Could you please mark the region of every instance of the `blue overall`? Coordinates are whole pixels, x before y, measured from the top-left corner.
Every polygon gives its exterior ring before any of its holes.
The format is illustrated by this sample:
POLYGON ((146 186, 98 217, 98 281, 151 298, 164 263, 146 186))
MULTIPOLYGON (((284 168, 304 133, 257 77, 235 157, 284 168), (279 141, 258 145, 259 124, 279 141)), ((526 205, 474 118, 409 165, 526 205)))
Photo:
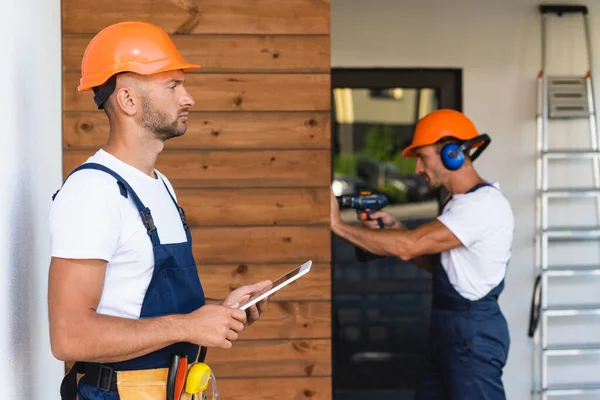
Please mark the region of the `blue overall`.
MULTIPOLYGON (((150 210, 144 205, 130 185, 116 173, 103 165, 91 163, 87 163, 78 167, 71 174, 83 169, 91 169, 103 171, 111 175, 116 179, 123 196, 131 198, 139 212, 153 246, 154 264, 153 274, 142 304, 140 318, 147 318, 160 316, 168 314, 182 314, 189 313, 205 305, 204 293, 199 279, 193 254, 190 230, 186 222, 183 209, 178 205, 165 184, 166 189, 179 212, 187 238, 186 242, 171 244, 161 244, 157 229, 154 224, 150 210)), ((171 362, 173 354, 187 355, 188 360, 195 361, 199 351, 199 346, 189 343, 176 343, 167 347, 139 357, 122 362, 102 364, 102 371, 134 370, 160 368, 167 368, 171 362)), ((118 392, 112 390, 102 389, 88 383, 82 378, 79 383, 78 394, 80 400, 119 400, 118 392)), ((80 364, 80 372, 84 370, 80 364)), ((93 363, 87 363, 89 368, 93 363)))
MULTIPOLYGON (((507 323, 499 307, 498 298, 504 288, 504 279, 484 297, 475 301, 465 299, 454 289, 442 265, 439 262, 433 274, 433 295, 430 328, 430 340, 425 369, 420 379, 415 398, 419 400, 502 400, 506 399, 502 379, 502 372, 508 356, 510 341, 507 323)), ((477 185, 468 192, 473 191, 484 185, 477 185)))

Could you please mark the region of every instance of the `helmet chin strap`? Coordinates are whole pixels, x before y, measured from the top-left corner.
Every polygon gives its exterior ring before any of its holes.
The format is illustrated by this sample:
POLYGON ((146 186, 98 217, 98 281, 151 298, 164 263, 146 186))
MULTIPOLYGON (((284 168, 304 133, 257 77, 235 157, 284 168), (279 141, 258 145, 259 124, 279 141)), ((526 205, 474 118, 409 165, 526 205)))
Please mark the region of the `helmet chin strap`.
POLYGON ((116 87, 116 80, 117 74, 114 74, 103 84, 101 86, 95 87, 93 89, 95 95, 93 99, 98 109, 103 109, 104 107, 103 105, 105 102, 114 91, 116 87))

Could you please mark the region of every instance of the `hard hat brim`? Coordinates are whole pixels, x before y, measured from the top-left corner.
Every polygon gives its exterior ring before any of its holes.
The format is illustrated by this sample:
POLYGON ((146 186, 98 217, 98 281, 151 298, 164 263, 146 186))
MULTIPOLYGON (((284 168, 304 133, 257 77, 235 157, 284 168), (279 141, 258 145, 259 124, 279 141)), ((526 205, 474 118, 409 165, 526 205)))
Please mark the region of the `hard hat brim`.
MULTIPOLYGON (((419 147, 436 144, 435 143, 437 142, 432 142, 434 143, 418 143, 412 144, 406 148, 402 151, 402 157, 407 158, 417 158, 416 149, 419 147)), ((472 149, 477 148, 483 145, 483 141, 475 144, 470 147, 470 149, 472 149)), ((459 139, 457 138, 457 140, 461 140, 459 139)))
POLYGON ((142 75, 150 75, 174 70, 191 71, 201 68, 201 66, 195 64, 187 63, 181 60, 167 59, 163 59, 148 63, 134 62, 123 62, 112 65, 110 69, 102 71, 96 74, 86 76, 80 79, 80 84, 77 91, 88 91, 95 87, 100 86, 106 82, 109 78, 115 74, 123 72, 130 72, 142 75))
POLYGON ((416 147, 421 146, 419 145, 410 145, 409 147, 405 148, 402 152, 402 157, 407 158, 415 158, 416 156, 416 147))

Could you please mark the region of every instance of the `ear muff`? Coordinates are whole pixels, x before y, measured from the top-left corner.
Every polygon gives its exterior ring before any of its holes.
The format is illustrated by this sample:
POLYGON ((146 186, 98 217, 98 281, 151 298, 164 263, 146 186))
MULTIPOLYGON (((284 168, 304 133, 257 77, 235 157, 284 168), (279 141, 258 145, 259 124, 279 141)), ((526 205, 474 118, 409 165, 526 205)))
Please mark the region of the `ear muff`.
POLYGON ((455 143, 446 144, 441 151, 441 157, 443 165, 450 170, 456 170, 462 167, 465 159, 464 152, 468 150, 476 144, 483 142, 483 143, 474 153, 470 158, 473 162, 477 158, 490 143, 492 139, 486 134, 482 134, 459 145, 455 143))
POLYGON ((450 170, 456 170, 460 168, 464 163, 464 154, 462 150, 462 147, 455 143, 449 143, 444 146, 441 151, 441 156, 442 162, 445 167, 450 170))

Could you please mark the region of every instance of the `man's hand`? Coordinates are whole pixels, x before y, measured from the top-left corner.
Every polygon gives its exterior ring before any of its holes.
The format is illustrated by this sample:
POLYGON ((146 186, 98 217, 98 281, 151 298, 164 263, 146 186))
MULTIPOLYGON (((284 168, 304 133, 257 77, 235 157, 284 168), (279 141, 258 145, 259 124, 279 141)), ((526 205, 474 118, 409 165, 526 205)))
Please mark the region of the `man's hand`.
MULTIPOLYGON (((223 302, 223 305, 237 309, 248 301, 254 293, 264 290, 269 290, 272 286, 272 282, 268 280, 249 285, 243 286, 232 291, 223 302)), ((265 298, 256 304, 251 306, 245 310, 247 319, 247 323, 246 326, 249 326, 260 318, 260 316, 265 309, 267 304, 268 298, 265 298)))
POLYGON ((380 229, 378 224, 377 219, 381 218, 385 229, 394 229, 405 230, 408 228, 399 221, 392 215, 384 211, 378 211, 373 213, 372 212, 370 219, 366 220, 358 219, 362 221, 364 225, 372 229, 380 229))
POLYGON ((211 305, 209 304, 201 307, 195 311, 185 316, 182 322, 185 332, 184 341, 207 347, 231 348, 233 341, 237 340, 239 332, 243 331, 246 320, 246 315, 244 311, 220 305, 211 305))

